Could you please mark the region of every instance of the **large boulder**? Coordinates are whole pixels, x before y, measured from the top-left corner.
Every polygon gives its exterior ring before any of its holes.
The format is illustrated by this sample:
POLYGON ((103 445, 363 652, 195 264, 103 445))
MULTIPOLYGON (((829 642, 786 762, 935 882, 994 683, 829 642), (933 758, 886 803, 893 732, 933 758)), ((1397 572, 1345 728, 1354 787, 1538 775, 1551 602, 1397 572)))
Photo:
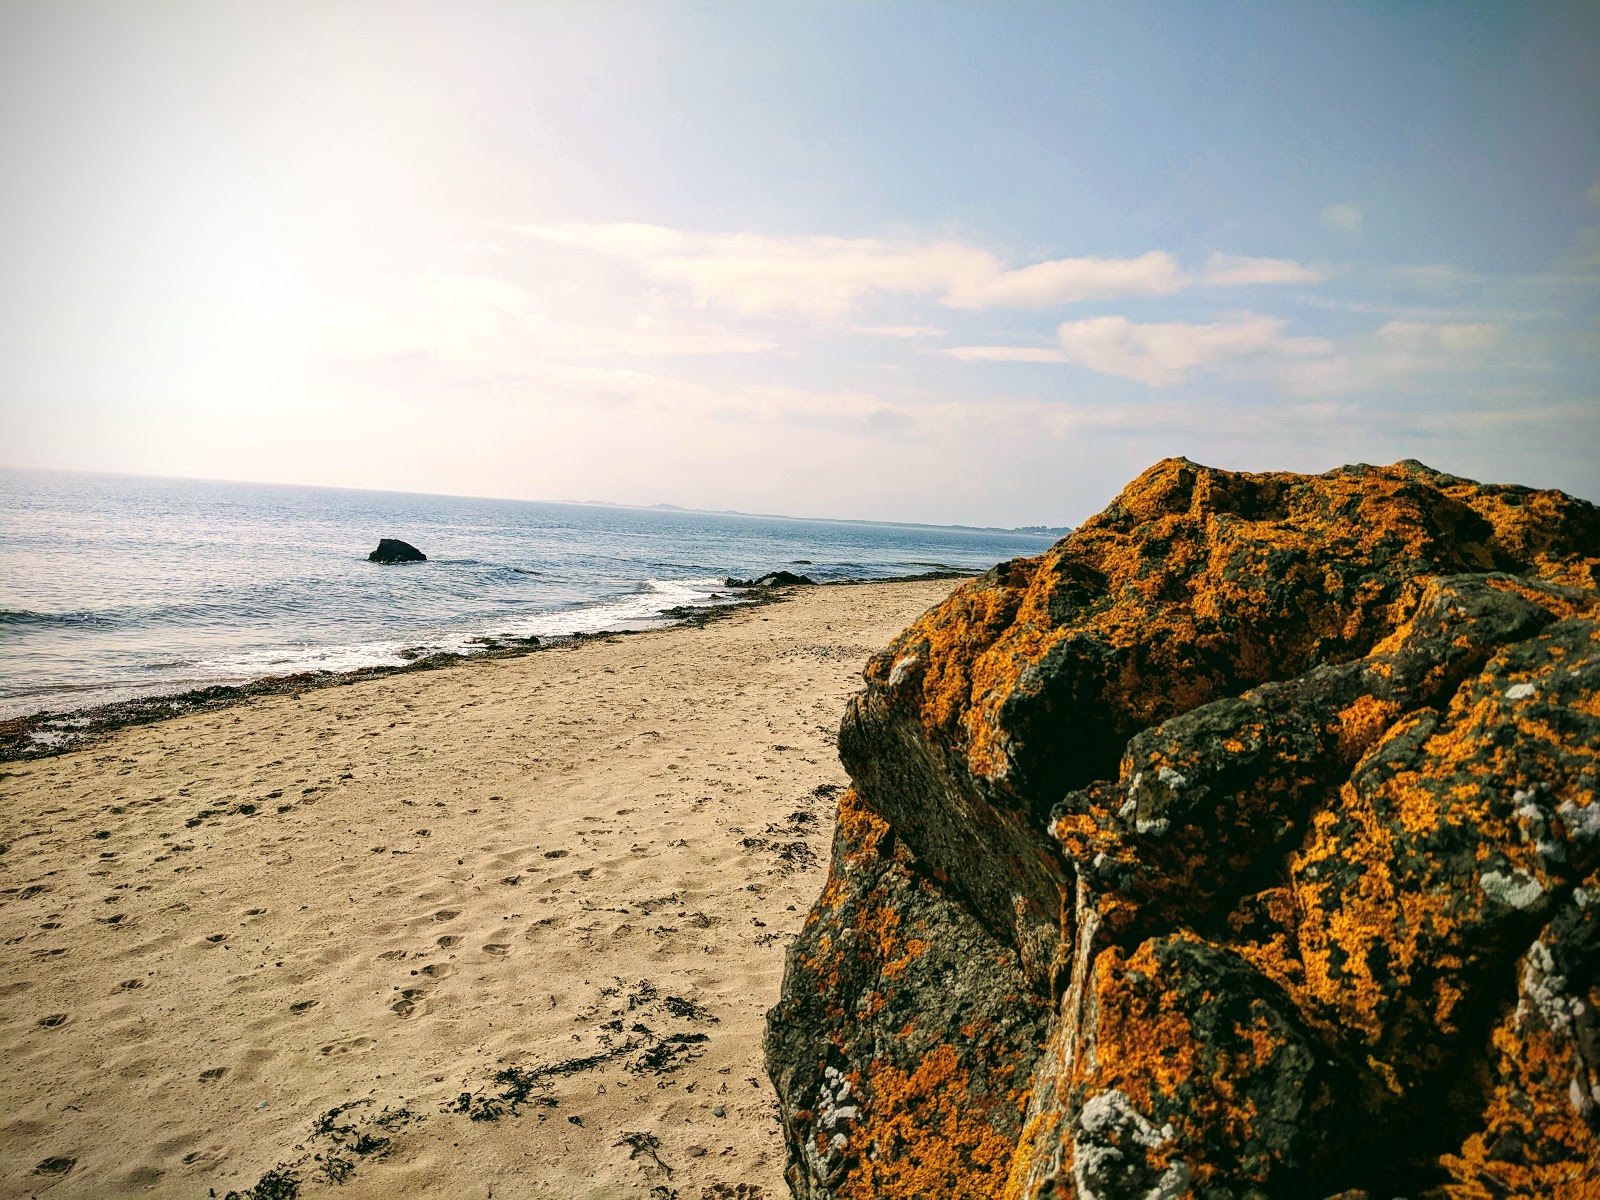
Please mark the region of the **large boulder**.
POLYGON ((1587 1195, 1600 1163, 1600 510, 1560 492, 1475 484, 1411 462, 1310 475, 1225 473, 1175 458, 1153 466, 1107 508, 1041 557, 1005 563, 959 589, 873 658, 841 725, 840 750, 854 785, 842 803, 829 882, 789 957, 782 999, 769 1015, 766 1054, 790 1148, 789 1183, 803 1200, 882 1196, 1060 1198, 1587 1195))
POLYGON ((427 562, 426 555, 408 543, 397 539, 382 538, 374 551, 369 554, 369 561, 379 563, 427 562))

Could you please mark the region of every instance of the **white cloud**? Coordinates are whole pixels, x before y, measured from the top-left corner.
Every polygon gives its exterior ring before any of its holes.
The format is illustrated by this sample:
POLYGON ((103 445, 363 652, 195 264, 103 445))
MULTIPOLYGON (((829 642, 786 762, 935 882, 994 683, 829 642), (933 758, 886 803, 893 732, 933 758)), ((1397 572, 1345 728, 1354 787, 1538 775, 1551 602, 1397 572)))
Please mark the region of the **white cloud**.
POLYGON ((1340 204, 1326 206, 1322 213, 1322 219, 1326 224, 1352 234, 1362 233, 1364 215, 1361 209, 1351 205, 1340 204))
POLYGON ((1123 377, 1154 386, 1169 386, 1185 382, 1196 370, 1228 361, 1272 356, 1325 354, 1332 346, 1322 339, 1282 337, 1283 319, 1246 313, 1212 324, 1166 323, 1139 324, 1117 315, 1063 323, 1057 332, 1067 361, 1100 373, 1123 377))
POLYGON ((521 227, 526 236, 619 259, 656 281, 684 288, 698 304, 718 306, 745 315, 792 313, 825 320, 838 318, 874 295, 929 295, 951 308, 972 309, 994 306, 1037 307, 1127 296, 1165 296, 1194 285, 1222 286, 1311 281, 1321 273, 1287 260, 1214 256, 1199 276, 1185 272, 1171 254, 1157 249, 1129 258, 1067 257, 1009 269, 988 250, 959 242, 810 236, 774 237, 752 234, 695 233, 640 223, 567 223, 521 227))
POLYGON ((1317 282, 1327 277, 1325 272, 1290 260, 1270 258, 1231 256, 1213 252, 1208 261, 1201 279, 1208 286, 1237 286, 1271 284, 1317 282))

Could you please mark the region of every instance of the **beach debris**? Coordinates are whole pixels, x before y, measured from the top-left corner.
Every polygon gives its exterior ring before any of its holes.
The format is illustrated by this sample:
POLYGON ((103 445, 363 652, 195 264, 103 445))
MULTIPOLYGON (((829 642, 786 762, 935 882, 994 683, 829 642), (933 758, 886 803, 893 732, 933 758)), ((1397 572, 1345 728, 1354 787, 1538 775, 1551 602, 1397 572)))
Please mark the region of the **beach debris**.
POLYGON ((633 1161, 641 1155, 647 1156, 671 1180, 674 1170, 659 1157, 661 1142, 652 1132, 625 1132, 614 1145, 619 1147, 626 1146, 630 1148, 629 1160, 633 1161))
MULTIPOLYGON (((298 1200, 301 1180, 287 1165, 280 1165, 265 1173, 255 1185, 242 1191, 229 1190, 221 1200, 298 1200)), ((210 1189, 209 1196, 216 1197, 215 1189, 210 1189)))
POLYGON ((406 542, 397 539, 381 538, 377 547, 368 556, 369 561, 383 564, 417 562, 427 561, 426 556, 420 550, 406 542))
MULTIPOLYGON (((303 1152, 296 1159, 278 1164, 249 1189, 227 1192, 221 1200, 297 1200, 303 1183, 302 1172, 308 1171, 315 1177, 330 1184, 344 1184, 364 1161, 386 1158, 392 1151, 394 1135, 408 1124, 423 1119, 403 1105, 396 1108, 384 1107, 378 1114, 369 1113, 374 1101, 368 1096, 332 1107, 315 1119, 304 1144, 294 1148, 303 1152)), ((208 1195, 216 1197, 214 1188, 208 1195)))

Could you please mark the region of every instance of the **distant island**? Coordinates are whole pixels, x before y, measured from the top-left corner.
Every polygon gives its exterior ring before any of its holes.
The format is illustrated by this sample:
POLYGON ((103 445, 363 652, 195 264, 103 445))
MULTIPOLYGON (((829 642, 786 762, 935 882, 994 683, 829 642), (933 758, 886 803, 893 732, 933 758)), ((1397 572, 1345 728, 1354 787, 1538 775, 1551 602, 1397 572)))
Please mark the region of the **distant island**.
POLYGON ((729 515, 767 519, 812 521, 839 524, 886 526, 900 528, 955 529, 977 532, 1032 535, 1059 538, 1070 534, 1074 527, 1038 525, 1014 527, 979 526, 883 520, 816 517, 800 517, 786 514, 755 513, 729 509, 708 510, 662 502, 649 505, 632 505, 600 500, 571 501, 577 505, 710 515, 729 515))

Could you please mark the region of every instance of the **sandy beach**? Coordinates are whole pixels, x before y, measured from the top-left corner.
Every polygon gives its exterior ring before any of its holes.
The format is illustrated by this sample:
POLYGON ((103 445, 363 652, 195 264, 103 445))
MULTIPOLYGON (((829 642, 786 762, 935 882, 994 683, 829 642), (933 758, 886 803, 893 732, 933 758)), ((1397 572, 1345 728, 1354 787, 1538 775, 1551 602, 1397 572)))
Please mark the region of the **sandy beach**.
POLYGON ((777 998, 785 949, 821 886, 836 791, 845 781, 834 747, 838 719, 867 656, 955 586, 944 580, 811 589, 708 625, 597 640, 520 657, 372 679, 125 730, 86 750, 0 768, 0 979, 6 1052, 0 1070, 0 1193, 9 1196, 287 1195, 273 1180, 297 1179, 301 1195, 539 1198, 784 1196, 782 1141, 759 1055, 763 1013, 777 998))

